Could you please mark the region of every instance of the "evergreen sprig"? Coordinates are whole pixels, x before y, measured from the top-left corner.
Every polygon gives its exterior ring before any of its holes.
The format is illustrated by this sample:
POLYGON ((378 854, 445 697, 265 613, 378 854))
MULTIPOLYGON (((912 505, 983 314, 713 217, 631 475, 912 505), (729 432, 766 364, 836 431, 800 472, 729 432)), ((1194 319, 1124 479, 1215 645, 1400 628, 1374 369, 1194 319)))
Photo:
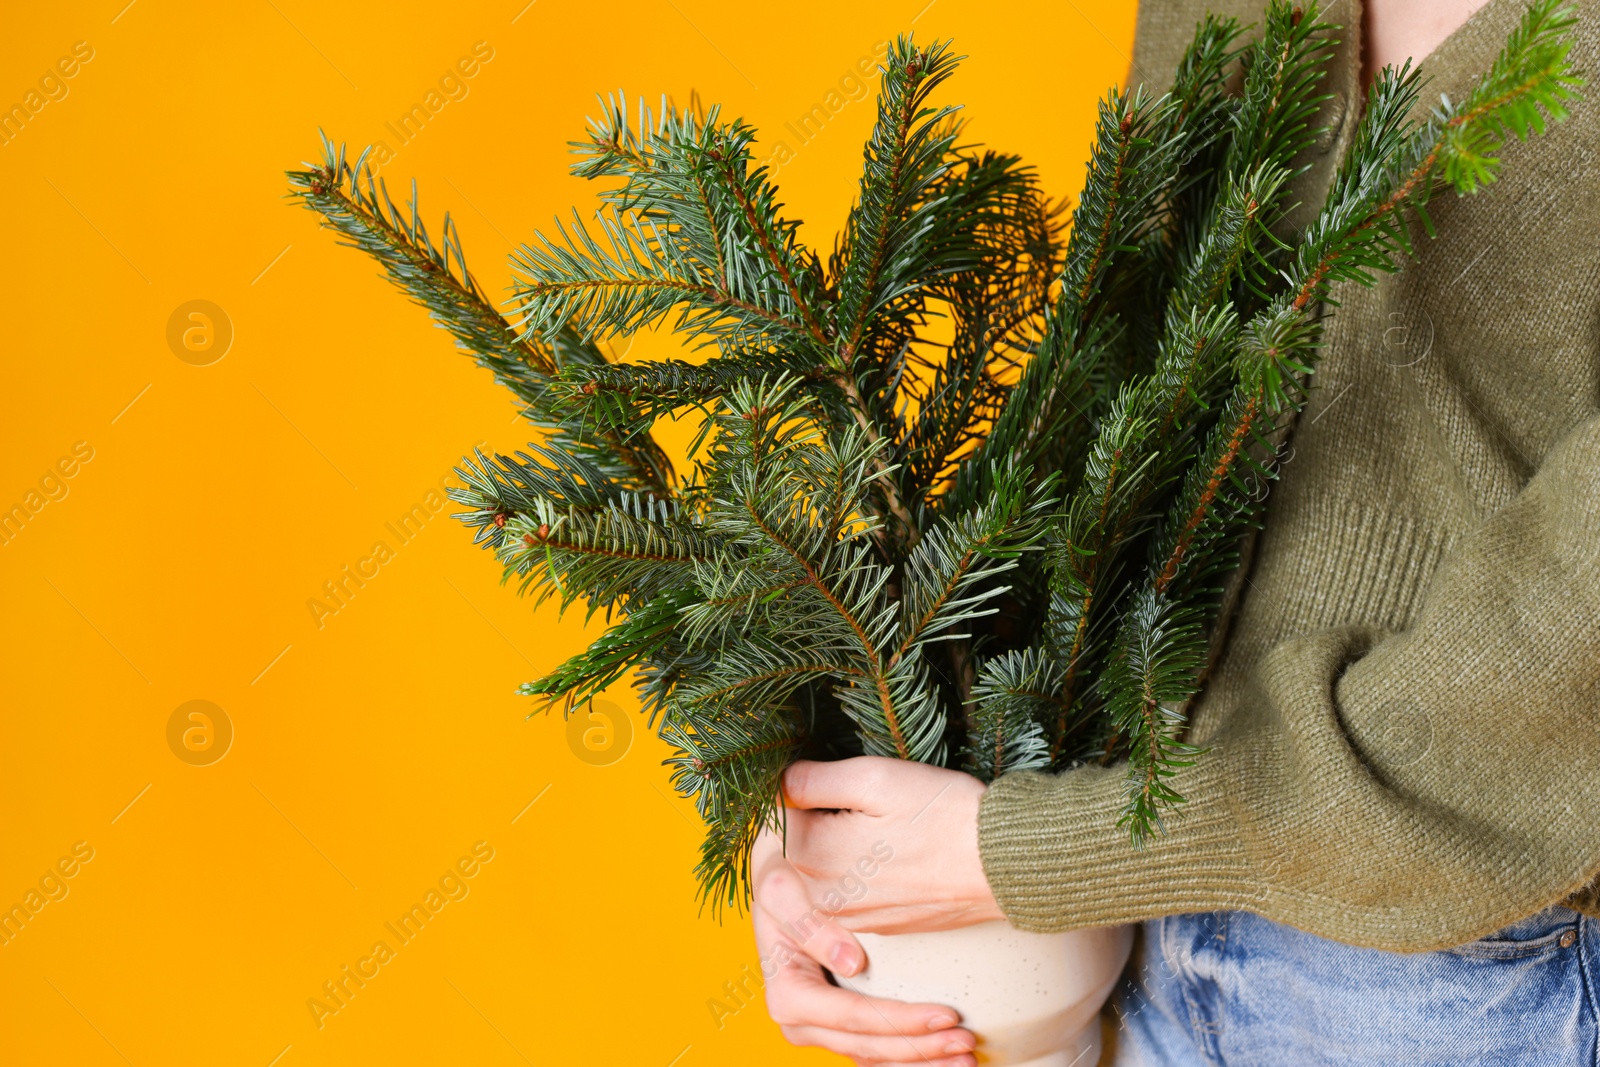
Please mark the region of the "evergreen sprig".
POLYGON ((344 149, 322 135, 322 163, 306 163, 303 170, 287 172, 292 197, 320 215, 331 228, 347 239, 343 243, 369 254, 381 264, 389 280, 429 312, 431 318, 517 397, 526 418, 551 434, 550 446, 581 456, 605 469, 609 477, 638 489, 665 494, 673 476, 666 454, 650 438, 598 433, 546 395, 552 378, 568 367, 606 365, 594 343, 566 329, 543 338, 521 337, 488 301, 467 266, 458 230, 448 212, 443 219, 440 242, 435 243, 422 219, 414 181, 406 212, 393 203, 385 184, 368 165, 369 148, 350 166, 344 149))
POLYGON ((474 455, 460 468, 462 519, 525 591, 604 615, 608 628, 590 647, 521 691, 570 709, 630 675, 671 756, 672 781, 708 822, 697 875, 713 908, 744 901, 754 837, 783 823, 777 782, 791 759, 869 753, 961 767, 986 780, 1019 770, 1122 760, 1128 777, 1120 826, 1140 844, 1182 800, 1173 777, 1203 755, 1186 737, 1188 711, 1208 671, 1224 579, 1237 564, 1241 535, 1260 522, 1288 422, 1305 403, 1333 287, 1398 269, 1432 194, 1476 191, 1498 175, 1500 146, 1563 119, 1580 83, 1566 59, 1572 14, 1555 0, 1537 0, 1490 69, 1459 104, 1443 98, 1423 123, 1410 122, 1422 81, 1410 67, 1381 72, 1317 216, 1284 241, 1303 153, 1315 140, 1333 31, 1315 9, 1273 0, 1251 39, 1233 19, 1204 18, 1167 94, 1114 90, 1101 105, 1084 187, 1068 220, 1019 158, 962 143, 957 107, 940 100, 960 62, 947 43, 899 38, 885 57, 876 119, 847 225, 826 260, 803 245, 754 149, 755 129, 712 108, 637 107, 613 95, 574 146, 574 173, 600 183, 598 213, 565 221, 516 250, 509 318, 484 301, 448 216, 436 244, 415 207, 399 211, 365 164, 324 141, 323 163, 290 174, 293 194, 364 252, 514 394, 544 438, 513 455, 474 455), (709 347, 707 358, 626 364, 604 360, 593 339, 663 325, 709 347), (676 474, 651 436, 659 418, 700 417, 692 467, 676 474))

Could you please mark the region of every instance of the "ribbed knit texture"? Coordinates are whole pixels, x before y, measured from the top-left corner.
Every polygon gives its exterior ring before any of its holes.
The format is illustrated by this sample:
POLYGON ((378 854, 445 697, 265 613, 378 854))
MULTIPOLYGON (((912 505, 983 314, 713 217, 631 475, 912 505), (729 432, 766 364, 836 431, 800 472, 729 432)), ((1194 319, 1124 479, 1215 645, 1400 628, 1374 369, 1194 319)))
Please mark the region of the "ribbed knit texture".
MULTIPOLYGON (((1140 851, 1115 826, 1124 794, 1121 767, 1007 775, 990 788, 980 812, 980 848, 991 885, 1008 918, 1022 929, 1060 930, 1197 910, 1240 908, 1343 942, 1411 952, 1461 944, 1562 900, 1599 916, 1600 909, 1600 501, 1600 99, 1575 103, 1572 118, 1543 137, 1506 147, 1502 180, 1473 197, 1442 196, 1429 208, 1439 237, 1418 236, 1418 258, 1372 288, 1341 286, 1324 354, 1245 573, 1218 666, 1194 708, 1191 737, 1210 749, 1174 781, 1188 801, 1167 819, 1168 832, 1140 851)), ((1321 200, 1359 114, 1359 5, 1342 0, 1326 16, 1345 25, 1326 85, 1336 95, 1325 113, 1336 129, 1311 151, 1293 223, 1302 223, 1321 200)), ((1521 0, 1492 0, 1425 61, 1424 110, 1443 92, 1458 100, 1526 10, 1521 0)), ((1259 0, 1146 0, 1139 14, 1134 76, 1162 89, 1206 8, 1258 20, 1259 0)), ((1573 62, 1593 80, 1600 75, 1600 0, 1582 0, 1573 62)))

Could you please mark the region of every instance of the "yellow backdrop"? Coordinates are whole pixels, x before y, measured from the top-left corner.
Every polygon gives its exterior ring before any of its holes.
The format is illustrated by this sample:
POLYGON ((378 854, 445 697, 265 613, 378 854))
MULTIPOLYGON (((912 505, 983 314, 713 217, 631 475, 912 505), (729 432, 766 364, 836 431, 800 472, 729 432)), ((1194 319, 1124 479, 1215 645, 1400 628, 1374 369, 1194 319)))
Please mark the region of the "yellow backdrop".
MULTIPOLYGON (((354 145, 386 141, 383 175, 399 196, 415 176, 430 223, 452 210, 479 278, 498 294, 512 245, 592 193, 564 169, 596 89, 719 101, 763 130, 785 198, 808 243, 829 247, 852 198, 873 105, 854 78, 897 30, 952 37, 969 58, 947 95, 968 105, 973 136, 1029 157, 1058 196, 1078 190, 1098 95, 1127 69, 1133 0, 848 0, 782 6, 711 0, 312 4, 304 0, 99 0, 11 7, 0 46, 0 192, 7 249, 0 558, 3 738, 0 755, 0 1062, 91 1064, 605 1063, 654 1067, 839 1062, 790 1048, 740 986, 756 956, 746 923, 698 916, 690 873, 699 833, 692 807, 670 795, 657 739, 572 735, 512 691, 581 647, 595 632, 517 599, 441 500, 453 466, 476 443, 508 451, 526 441, 507 396, 353 253, 284 200, 284 168, 315 157, 317 126, 354 145)), ((639 337, 629 358, 675 352, 669 336, 639 337)))

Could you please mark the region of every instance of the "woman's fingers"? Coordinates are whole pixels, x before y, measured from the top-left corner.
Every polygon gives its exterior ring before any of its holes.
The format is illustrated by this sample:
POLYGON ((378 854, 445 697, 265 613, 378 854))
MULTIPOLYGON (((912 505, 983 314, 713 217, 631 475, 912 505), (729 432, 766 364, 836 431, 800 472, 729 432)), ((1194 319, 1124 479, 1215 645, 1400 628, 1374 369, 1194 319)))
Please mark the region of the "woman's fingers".
POLYGON ((936 1004, 915 1004, 866 996, 832 985, 823 967, 846 977, 860 972, 867 959, 856 937, 835 922, 832 913, 812 905, 803 878, 785 858, 774 835, 763 834, 752 858, 756 873, 753 923, 764 970, 773 972, 766 984, 767 1010, 791 1042, 823 1048, 852 1058, 859 1064, 914 1064, 938 1067, 973 1067, 974 1036, 959 1026, 956 1011, 936 1004))
POLYGON ((803 760, 791 764, 783 774, 783 801, 786 807, 801 809, 843 809, 866 810, 873 806, 870 798, 878 792, 880 763, 895 762, 879 757, 857 757, 836 761, 822 762, 803 760))
POLYGON ((831 985, 819 969, 805 961, 798 961, 780 969, 767 986, 767 1007, 772 1018, 781 1025, 828 1029, 882 1037, 932 1039, 927 1044, 965 1042, 964 1051, 972 1047, 972 1037, 967 1031, 956 1029, 957 1014, 947 1007, 925 1003, 917 1004, 872 997, 831 985))
POLYGON ((854 937, 811 908, 800 879, 784 862, 769 863, 757 886, 755 923, 758 943, 776 965, 765 989, 769 1015, 795 1037, 864 1060, 891 1062, 920 1062, 971 1050, 974 1038, 966 1031, 955 1028, 959 1018, 951 1008, 933 1004, 916 1004, 865 996, 831 984, 823 970, 824 964, 837 973, 855 973, 866 960, 854 937))
POLYGON ((956 1012, 938 1005, 917 1005, 863 995, 830 983, 822 967, 846 976, 859 973, 867 958, 856 938, 806 897, 805 883, 767 834, 755 849, 755 941, 762 952, 763 968, 774 972, 766 984, 766 1010, 794 1045, 813 1045, 849 1057, 860 1064, 927 1064, 972 1067, 973 1034, 958 1027, 956 1012))
POLYGON ((755 892, 756 907, 770 922, 773 934, 790 942, 798 950, 836 973, 848 976, 858 973, 865 962, 865 955, 855 937, 836 922, 832 917, 811 904, 803 880, 787 862, 770 862, 758 877, 755 892))
POLYGON ((795 1045, 818 1047, 849 1057, 862 1064, 915 1064, 924 1067, 928 1064, 948 1064, 969 1067, 975 1064, 970 1036, 964 1031, 950 1031, 946 1033, 905 1037, 897 1036, 888 1037, 810 1026, 792 1026, 780 1026, 785 1038, 795 1045))

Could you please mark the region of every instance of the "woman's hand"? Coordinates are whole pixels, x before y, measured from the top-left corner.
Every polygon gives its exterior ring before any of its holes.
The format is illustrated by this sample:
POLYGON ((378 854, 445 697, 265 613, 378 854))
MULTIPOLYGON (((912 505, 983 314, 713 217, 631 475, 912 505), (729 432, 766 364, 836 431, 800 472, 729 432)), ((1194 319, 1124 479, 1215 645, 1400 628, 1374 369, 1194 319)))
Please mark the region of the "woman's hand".
POLYGON ((833 911, 848 930, 893 933, 949 929, 1004 918, 986 881, 978 849, 977 814, 986 786, 970 775, 914 762, 878 757, 863 757, 835 762, 798 761, 783 776, 787 826, 786 856, 814 903, 827 904, 830 891, 844 899, 833 911), (862 892, 851 893, 848 881, 862 859, 887 851, 862 892))
POLYGON ((831 763, 798 762, 784 775, 788 849, 770 832, 758 840, 751 865, 755 894, 754 926, 767 980, 767 1009, 791 1042, 822 1047, 851 1057, 859 1064, 903 1063, 969 1066, 975 1041, 948 1007, 908 1004, 860 995, 832 985, 822 967, 848 978, 865 967, 865 954, 850 930, 890 933, 953 928, 1003 917, 984 876, 977 846, 977 811, 985 786, 968 775, 915 763, 871 756, 831 763))

